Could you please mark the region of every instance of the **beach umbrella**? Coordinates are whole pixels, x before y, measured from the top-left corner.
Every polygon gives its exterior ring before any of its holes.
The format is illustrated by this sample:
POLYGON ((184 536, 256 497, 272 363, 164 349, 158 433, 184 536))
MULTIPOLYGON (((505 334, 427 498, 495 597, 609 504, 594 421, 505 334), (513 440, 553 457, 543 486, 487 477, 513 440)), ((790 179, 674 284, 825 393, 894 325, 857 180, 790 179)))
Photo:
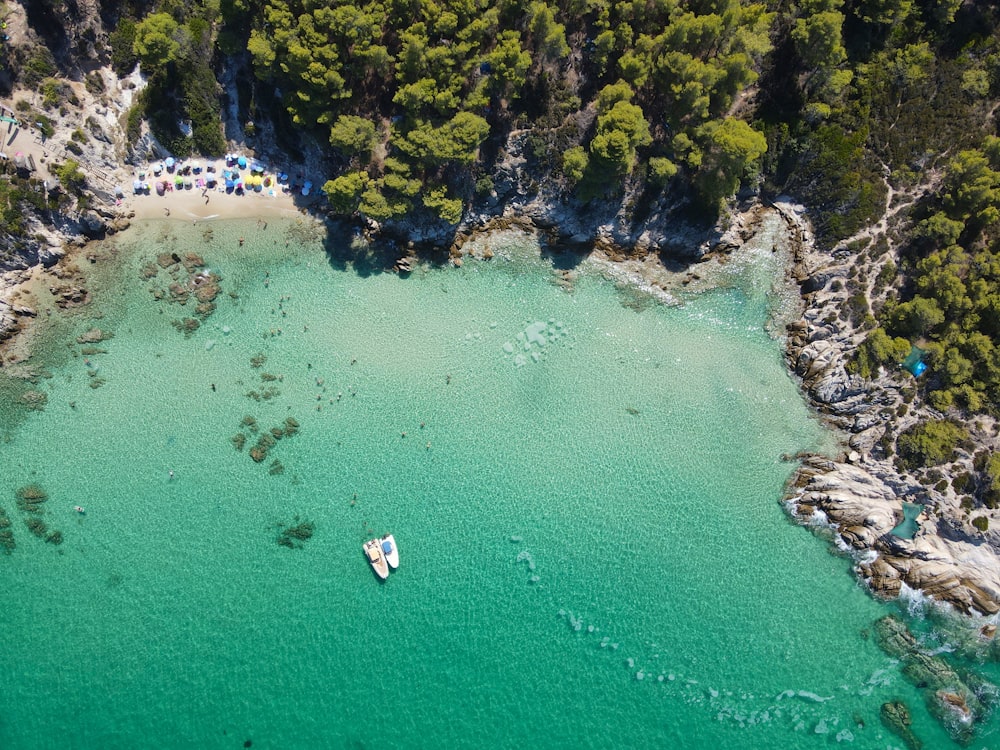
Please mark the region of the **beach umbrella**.
POLYGON ((278 175, 278 178, 279 182, 284 182, 288 180, 288 174, 283 172, 278 175))
POLYGON ((202 169, 200 162, 193 162, 191 166, 192 172, 196 174, 201 173, 202 169))
POLYGON ((142 191, 142 182, 138 179, 133 182, 133 189, 136 194, 142 191))
POLYGON ((174 181, 174 185, 177 187, 182 187, 183 185, 183 180, 180 176, 176 176, 174 181))
POLYGON ((301 192, 303 196, 309 196, 312 186, 312 182, 308 180, 304 182, 301 192))
POLYGON ((247 164, 247 161, 245 157, 241 155, 237 159, 237 165, 241 168, 246 168, 247 164))
POLYGON ((205 181, 207 186, 212 186, 216 184, 217 180, 214 174, 207 174, 205 181))
POLYGON ((173 157, 167 157, 165 160, 165 165, 168 170, 172 170, 175 164, 175 161, 173 157))
POLYGON ((210 162, 206 164, 206 172, 214 173, 216 170, 216 165, 214 162, 210 162))
POLYGON ((163 165, 159 163, 153 165, 152 170, 154 174, 158 176, 162 171, 163 169, 163 165))
POLYGON ((259 173, 264 173, 264 167, 260 162, 255 162, 252 167, 252 171, 259 173))
POLYGON ((120 185, 116 185, 114 189, 115 195, 116 197, 120 198, 124 196, 124 191, 123 189, 120 185))
POLYGON ((225 186, 227 190, 231 190, 235 188, 235 181, 228 177, 225 181, 225 186))
POLYGON ((193 186, 191 179, 184 179, 183 184, 185 189, 191 189, 193 186))
POLYGON ((166 188, 166 184, 162 181, 157 181, 155 184, 156 193, 159 195, 164 195, 166 188))

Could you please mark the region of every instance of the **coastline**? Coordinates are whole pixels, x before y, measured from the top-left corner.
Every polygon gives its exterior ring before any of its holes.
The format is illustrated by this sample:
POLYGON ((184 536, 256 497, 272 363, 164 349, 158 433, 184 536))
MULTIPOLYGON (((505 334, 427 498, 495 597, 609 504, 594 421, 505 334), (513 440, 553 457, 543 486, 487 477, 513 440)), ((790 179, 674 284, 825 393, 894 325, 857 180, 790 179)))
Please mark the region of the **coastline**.
MULTIPOLYGON (((906 586, 966 615, 994 615, 1000 612, 1000 556, 995 539, 973 527, 959 495, 950 485, 943 490, 897 468, 881 444, 889 430, 896 431, 927 417, 941 417, 933 409, 912 399, 908 373, 883 371, 870 381, 848 372, 845 364, 865 333, 836 315, 847 295, 845 281, 853 260, 818 251, 803 207, 779 200, 773 205, 787 223, 795 259, 788 276, 797 283, 804 309, 800 318, 787 326, 786 359, 790 371, 799 378, 804 395, 821 418, 845 437, 845 452, 837 459, 807 455, 788 481, 784 505, 791 517, 804 526, 833 531, 833 544, 853 557, 855 573, 876 598, 894 600, 906 586), (904 501, 920 505, 918 529, 911 540, 891 533, 904 519, 904 501)), ((981 426, 976 437, 977 446, 991 444, 991 429, 981 426)), ((972 451, 953 462, 961 469, 972 468, 972 451)))
MULTIPOLYGON (((910 406, 904 422, 893 411, 906 402, 900 376, 888 373, 869 383, 847 373, 843 365, 864 334, 838 315, 847 294, 834 284, 851 270, 854 255, 836 256, 817 249, 804 209, 789 201, 754 202, 728 217, 729 224, 700 230, 672 221, 667 209, 642 225, 627 230, 612 206, 598 206, 585 223, 578 208, 541 195, 468 216, 447 242, 415 220, 386 227, 361 227, 362 237, 378 241, 378 264, 404 274, 431 248, 457 266, 467 254, 489 259, 488 242, 478 251, 477 239, 505 229, 535 233, 552 252, 587 253, 615 283, 631 286, 665 304, 676 304, 683 293, 703 288, 710 264, 725 264, 757 230, 767 212, 778 211, 784 219, 791 256, 787 279, 797 288, 799 313, 772 323, 772 335, 786 337, 786 361, 812 407, 846 442, 844 456, 833 464, 803 464, 789 481, 787 507, 796 519, 809 525, 820 512, 822 523, 834 523, 843 548, 854 551, 857 572, 876 595, 894 598, 904 583, 967 612, 1000 612, 1000 534, 977 532, 954 493, 937 493, 913 476, 901 474, 877 449, 884 432, 913 422, 927 407, 910 406), (902 498, 922 503, 924 524, 913 543, 899 544, 890 534, 889 519, 902 520, 902 498), (875 509, 860 487, 857 470, 890 489, 883 523, 866 526, 867 515, 856 508, 875 509), (820 475, 855 488, 843 500, 818 486, 820 475)), ((86 111, 97 114, 110 138, 79 159, 83 171, 94 176, 95 206, 79 216, 64 216, 55 226, 32 225, 37 247, 25 267, 0 273, 0 367, 16 366, 30 357, 32 331, 54 306, 73 309, 89 302, 83 272, 94 261, 90 241, 127 230, 132 221, 167 219, 171 221, 261 220, 309 215, 321 220, 322 194, 304 195, 292 188, 239 195, 224 190, 178 189, 163 194, 134 194, 130 188, 142 167, 127 165, 117 112, 126 112, 142 80, 118 80, 104 70, 110 99, 99 108, 82 85, 73 86, 86 111), (123 196, 116 202, 112 194, 121 185, 123 196)), ((56 122, 57 138, 40 139, 32 128, 11 127, 6 149, 33 157, 38 177, 68 154, 58 152, 58 137, 68 136, 78 121, 63 117, 56 122)), ((35 92, 15 91, 3 104, 13 109, 17 98, 33 99, 35 92)), ((571 288, 574 270, 561 267, 559 283, 571 288)), ((988 424, 976 436, 984 446, 993 443, 988 424)), ((147 137, 143 146, 149 156, 162 151, 147 137)), ((301 178, 303 165, 282 164, 301 178)))
MULTIPOLYGON (((782 504, 800 525, 833 530, 835 546, 853 556, 855 572, 877 598, 897 599, 904 584, 967 615, 1000 613, 1000 555, 993 546, 957 530, 958 504, 928 497, 928 488, 895 470, 891 461, 872 455, 878 431, 887 425, 873 416, 886 407, 888 393, 901 400, 899 384, 886 377, 867 384, 843 369, 859 333, 848 327, 834 331, 824 319, 836 296, 808 290, 817 274, 831 282, 830 257, 815 250, 806 216, 794 204, 779 202, 771 207, 758 203, 736 216, 714 251, 702 257, 701 263, 678 272, 650 260, 651 255, 625 256, 596 247, 591 257, 613 282, 632 286, 666 304, 677 304, 682 291, 694 292, 711 283, 712 267, 723 268, 736 250, 757 232, 768 212, 776 211, 784 220, 792 263, 787 276, 800 290, 800 312, 785 328, 786 361, 814 412, 840 437, 845 447, 840 457, 805 456, 789 480, 782 504), (903 518, 903 500, 920 500, 924 506, 920 528, 913 540, 902 540, 889 533, 903 518)), ((11 367, 30 358, 33 322, 39 320, 38 310, 52 302, 53 291, 69 283, 72 308, 88 304, 78 264, 95 262, 86 245, 71 248, 55 267, 4 274, 4 279, 15 276, 14 283, 0 290, 0 312, 13 313, 15 325, 0 343, 0 366, 11 367)), ((280 218, 291 218, 305 213, 288 193, 274 196, 213 194, 207 205, 198 191, 178 191, 162 196, 135 196, 120 208, 133 220, 201 221, 280 218)), ((452 262, 459 266, 464 255, 488 259, 475 241, 501 229, 493 225, 471 233, 452 250, 452 262)), ((507 222, 519 231, 531 231, 530 221, 507 222)), ((572 278, 564 272, 561 282, 571 286, 572 278)))

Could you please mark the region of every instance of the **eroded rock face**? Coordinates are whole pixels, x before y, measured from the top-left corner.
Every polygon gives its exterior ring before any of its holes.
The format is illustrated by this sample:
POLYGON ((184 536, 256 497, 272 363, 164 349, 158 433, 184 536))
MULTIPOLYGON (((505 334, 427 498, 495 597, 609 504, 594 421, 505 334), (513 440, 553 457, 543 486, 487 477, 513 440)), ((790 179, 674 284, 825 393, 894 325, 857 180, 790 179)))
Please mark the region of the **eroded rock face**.
POLYGON ((857 571, 868 583, 873 593, 888 598, 899 596, 903 582, 937 600, 948 603, 965 613, 993 614, 1000 611, 1000 556, 991 546, 958 539, 945 539, 936 533, 936 524, 929 520, 923 521, 920 530, 911 541, 891 536, 891 530, 903 520, 903 503, 900 495, 881 477, 861 467, 812 456, 806 460, 790 481, 790 507, 800 519, 810 523, 819 511, 820 519, 829 523, 846 547, 858 553, 857 571))

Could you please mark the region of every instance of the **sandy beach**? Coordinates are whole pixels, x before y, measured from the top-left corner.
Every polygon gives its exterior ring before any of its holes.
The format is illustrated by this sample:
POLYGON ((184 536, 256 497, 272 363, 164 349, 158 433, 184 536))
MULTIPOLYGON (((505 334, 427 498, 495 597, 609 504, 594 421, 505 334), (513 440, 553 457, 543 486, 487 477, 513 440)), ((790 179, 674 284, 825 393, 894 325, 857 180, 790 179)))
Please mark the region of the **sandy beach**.
POLYGON ((204 220, 221 219, 294 217, 305 210, 306 201, 314 201, 313 195, 305 198, 283 191, 276 191, 274 195, 252 192, 241 195, 216 189, 209 189, 203 196, 203 189, 195 188, 188 190, 173 190, 159 196, 154 192, 149 195, 127 195, 122 201, 121 209, 127 214, 134 212, 133 220, 153 219, 204 220))
MULTIPOLYGON (((0 99, 0 107, 6 116, 19 120, 19 124, 7 123, 1 130, 0 153, 11 159, 23 159, 31 165, 33 176, 55 182, 49 168, 67 158, 77 159, 92 186, 111 193, 116 186, 125 194, 115 206, 122 214, 138 220, 171 218, 190 220, 293 217, 323 198, 315 186, 311 195, 301 196, 302 175, 298 175, 290 185, 272 187, 259 192, 249 189, 239 194, 232 190, 228 192, 220 186, 210 189, 198 187, 171 190, 160 196, 152 188, 158 180, 172 181, 176 174, 164 172, 161 176, 154 175, 151 164, 145 165, 141 170, 122 165, 109 172, 101 170, 93 174, 87 159, 67 153, 60 147, 56 138, 44 140, 37 129, 15 110, 14 101, 19 98, 31 98, 31 92, 20 91, 8 99, 0 99), (132 186, 140 171, 145 173, 144 181, 151 186, 149 194, 135 194, 132 186)), ((225 165, 221 156, 217 161, 220 169, 225 165)), ((272 167, 267 170, 273 176, 276 170, 272 167)), ((323 183, 314 179, 314 186, 323 183)))

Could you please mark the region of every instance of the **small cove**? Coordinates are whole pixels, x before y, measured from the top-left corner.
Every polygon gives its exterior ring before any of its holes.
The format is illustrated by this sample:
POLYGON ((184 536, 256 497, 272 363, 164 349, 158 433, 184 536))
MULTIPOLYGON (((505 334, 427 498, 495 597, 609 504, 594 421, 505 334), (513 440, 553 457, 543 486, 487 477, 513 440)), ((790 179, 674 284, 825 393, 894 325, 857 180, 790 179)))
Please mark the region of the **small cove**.
MULTIPOLYGON (((272 222, 267 230, 220 222, 204 226, 149 222, 120 240, 120 262, 97 272, 94 307, 70 320, 38 356, 52 374, 35 386, 48 394, 46 409, 26 416, 4 403, 0 503, 14 520, 18 549, 1 559, 10 603, 0 618, 0 665, 11 678, 0 702, 0 745, 11 747, 164 747, 315 746, 607 746, 737 747, 902 746, 877 719, 881 702, 903 696, 926 747, 952 747, 894 663, 865 635, 888 608, 871 600, 851 579, 848 562, 787 521, 777 501, 791 468, 780 455, 833 448, 830 437, 805 406, 765 325, 772 287, 765 274, 689 297, 683 306, 636 305, 585 263, 568 293, 533 247, 499 245, 494 260, 444 269, 420 268, 408 278, 332 267, 315 237, 299 222, 272 222), (168 276, 143 279, 139 271, 159 253, 195 249, 223 279, 217 310, 188 338, 171 324, 190 311, 153 298, 168 276), (49 493, 44 519, 66 536, 58 548, 29 536, 14 502, 15 489, 34 481, 49 493), (373 579, 360 550, 366 537, 393 530, 403 563, 384 585, 373 579), (293 416, 301 431, 278 441, 258 465, 231 438, 258 439, 243 422, 249 415, 265 430, 293 416), (313 521, 316 535, 294 551, 276 545, 280 524, 313 521), (95 324, 114 333, 87 362, 74 338, 95 324)), ((998 737, 994 720, 982 738, 984 748, 998 737)))

